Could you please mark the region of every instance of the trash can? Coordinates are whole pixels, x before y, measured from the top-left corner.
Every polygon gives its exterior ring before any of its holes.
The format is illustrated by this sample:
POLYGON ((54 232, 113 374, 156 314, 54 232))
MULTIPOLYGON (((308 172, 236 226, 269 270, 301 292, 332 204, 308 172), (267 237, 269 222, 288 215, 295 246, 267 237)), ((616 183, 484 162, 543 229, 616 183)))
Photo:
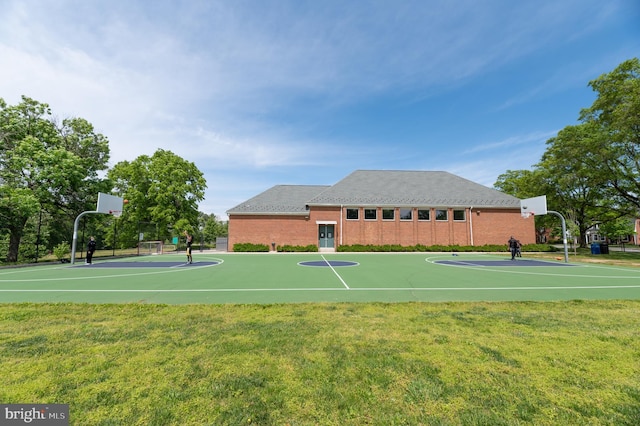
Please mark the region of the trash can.
POLYGON ((600 254, 609 254, 609 248, 607 243, 600 243, 600 254))
POLYGON ((600 254, 600 244, 596 243, 592 243, 591 246, 591 254, 596 255, 596 254, 600 254))

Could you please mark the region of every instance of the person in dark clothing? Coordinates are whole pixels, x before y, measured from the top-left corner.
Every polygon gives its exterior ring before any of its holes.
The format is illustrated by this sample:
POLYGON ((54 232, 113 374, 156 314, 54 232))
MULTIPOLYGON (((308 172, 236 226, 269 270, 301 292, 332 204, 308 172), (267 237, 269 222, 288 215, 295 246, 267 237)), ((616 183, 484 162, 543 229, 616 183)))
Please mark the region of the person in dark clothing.
POLYGON ((193 236, 191 235, 185 230, 184 233, 186 240, 186 245, 187 263, 190 264, 192 263, 192 246, 193 236))
POLYGON ((91 265, 92 261, 93 255, 96 249, 97 244, 96 243, 95 238, 92 236, 89 241, 87 247, 86 263, 91 265))
POLYGON ((508 241, 508 246, 511 253, 511 260, 515 260, 515 259, 518 249, 519 242, 512 235, 508 241))

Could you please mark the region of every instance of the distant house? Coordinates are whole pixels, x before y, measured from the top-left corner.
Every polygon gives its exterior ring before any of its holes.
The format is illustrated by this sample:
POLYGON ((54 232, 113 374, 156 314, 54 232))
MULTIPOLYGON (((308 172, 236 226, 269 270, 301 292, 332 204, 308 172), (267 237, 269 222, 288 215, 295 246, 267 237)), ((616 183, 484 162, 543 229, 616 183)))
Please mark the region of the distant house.
POLYGON ((320 251, 335 251, 339 246, 360 244, 369 245, 450 245, 479 246, 489 244, 505 244, 512 234, 524 244, 535 243, 535 229, 533 216, 525 220, 521 215, 519 199, 452 174, 440 171, 401 171, 357 170, 334 185, 277 185, 227 211, 229 218, 229 250, 237 243, 265 244, 272 248, 284 245, 302 246, 317 245, 320 251))
POLYGON ((629 219, 629 225, 630 229, 633 228, 633 233, 631 234, 615 238, 610 238, 603 234, 600 229, 600 225, 594 225, 585 232, 585 243, 588 245, 594 243, 630 244, 640 245, 640 242, 638 237, 640 230, 640 218, 635 218, 633 219, 629 219))

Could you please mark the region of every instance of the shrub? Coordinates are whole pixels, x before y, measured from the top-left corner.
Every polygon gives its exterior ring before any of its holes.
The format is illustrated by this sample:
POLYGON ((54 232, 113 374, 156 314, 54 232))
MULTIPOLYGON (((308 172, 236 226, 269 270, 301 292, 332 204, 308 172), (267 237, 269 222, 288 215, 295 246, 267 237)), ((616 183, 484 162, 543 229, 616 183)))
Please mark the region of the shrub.
POLYGON ((238 243, 233 246, 233 252, 269 252, 269 246, 265 244, 242 243, 238 243))
POLYGON ((67 261, 67 257, 70 256, 70 248, 68 242, 64 241, 53 248, 53 252, 55 256, 59 261, 63 262, 67 261))
POLYGON ((278 252, 318 252, 318 248, 316 245, 310 244, 312 245, 302 246, 296 246, 288 245, 278 246, 277 249, 278 252))
POLYGON ((549 244, 528 244, 523 246, 520 251, 527 252, 552 252, 561 251, 564 249, 560 249, 549 244))

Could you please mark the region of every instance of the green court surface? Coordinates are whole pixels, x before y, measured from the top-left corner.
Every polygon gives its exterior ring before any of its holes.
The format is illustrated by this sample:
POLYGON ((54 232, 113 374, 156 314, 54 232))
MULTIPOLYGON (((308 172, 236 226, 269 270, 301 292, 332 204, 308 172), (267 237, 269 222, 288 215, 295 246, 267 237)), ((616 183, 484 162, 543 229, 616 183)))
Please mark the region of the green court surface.
POLYGON ((196 253, 193 264, 187 266, 182 255, 148 256, 114 260, 100 260, 92 265, 76 264, 62 264, 0 269, 0 303, 25 302, 146 303, 183 304, 192 303, 280 303, 301 302, 520 301, 591 299, 640 299, 640 268, 536 260, 523 258, 511 262, 509 255, 412 253, 356 253, 266 254, 196 253))

